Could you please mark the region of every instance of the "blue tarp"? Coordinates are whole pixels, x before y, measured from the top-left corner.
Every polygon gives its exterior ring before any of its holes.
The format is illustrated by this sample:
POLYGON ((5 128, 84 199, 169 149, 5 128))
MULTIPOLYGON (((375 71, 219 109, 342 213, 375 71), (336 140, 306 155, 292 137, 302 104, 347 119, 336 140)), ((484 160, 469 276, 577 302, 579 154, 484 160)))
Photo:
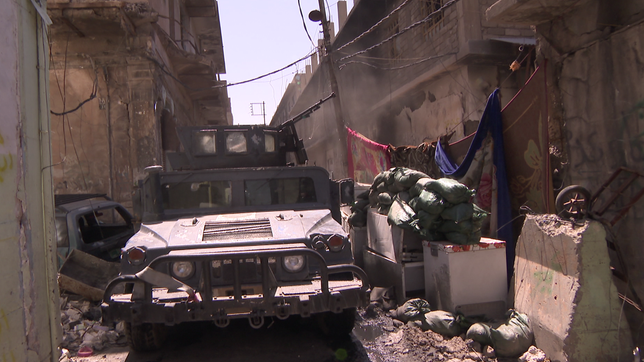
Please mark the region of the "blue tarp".
POLYGON ((497 238, 506 242, 506 263, 509 281, 512 275, 515 255, 515 248, 512 224, 512 217, 509 188, 506 171, 503 138, 503 129, 499 96, 499 89, 496 89, 489 97, 474 138, 462 163, 458 165, 450 159, 439 141, 435 153, 435 160, 440 169, 445 175, 459 178, 465 175, 471 164, 475 154, 481 147, 487 135, 491 134, 493 141, 493 162, 496 170, 497 194, 497 217, 499 228, 497 232, 497 238))

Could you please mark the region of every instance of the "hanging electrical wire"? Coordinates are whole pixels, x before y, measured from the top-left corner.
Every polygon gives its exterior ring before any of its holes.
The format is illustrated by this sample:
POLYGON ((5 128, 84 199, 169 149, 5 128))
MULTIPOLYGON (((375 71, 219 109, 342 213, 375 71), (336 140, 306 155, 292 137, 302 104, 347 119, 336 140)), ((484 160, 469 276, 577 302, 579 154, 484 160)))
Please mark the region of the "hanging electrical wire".
POLYGON ((337 60, 338 63, 346 59, 348 59, 367 52, 376 48, 394 39, 410 30, 427 22, 447 8, 455 3, 459 0, 450 0, 442 6, 442 7, 431 13, 425 18, 410 25, 380 42, 365 49, 343 57, 337 60))
POLYGON ((341 64, 339 67, 340 71, 345 67, 350 64, 360 64, 368 66, 380 70, 396 70, 405 68, 409 67, 426 62, 427 61, 447 56, 457 54, 455 51, 450 53, 446 53, 441 55, 432 56, 419 60, 415 62, 400 66, 394 67, 380 67, 366 62, 358 61, 352 61, 341 64))
POLYGON ((379 21, 370 28, 352 40, 334 50, 338 51, 354 43, 370 33, 379 26, 405 6, 405 5, 411 1, 412 0, 406 0, 395 9, 386 16, 379 21))
POLYGON ((308 31, 304 17, 301 5, 301 0, 298 0, 298 5, 299 11, 304 29, 307 36, 314 48, 318 47, 317 46, 313 41, 308 31))
POLYGON ((96 98, 98 89, 98 76, 97 74, 94 80, 91 93, 89 97, 81 102, 74 108, 70 110, 61 112, 55 112, 52 110, 50 110, 50 113, 57 116, 63 116, 74 112, 81 108, 83 105, 96 98))
POLYGON ((156 65, 161 71, 169 76, 182 86, 191 91, 203 91, 234 86, 248 83, 264 78, 282 71, 295 65, 300 62, 309 58, 313 54, 317 52, 317 50, 313 50, 305 56, 283 67, 278 69, 253 78, 238 82, 223 84, 210 87, 198 88, 193 88, 189 86, 183 82, 165 68, 167 67, 154 57, 147 55, 146 58, 156 65))

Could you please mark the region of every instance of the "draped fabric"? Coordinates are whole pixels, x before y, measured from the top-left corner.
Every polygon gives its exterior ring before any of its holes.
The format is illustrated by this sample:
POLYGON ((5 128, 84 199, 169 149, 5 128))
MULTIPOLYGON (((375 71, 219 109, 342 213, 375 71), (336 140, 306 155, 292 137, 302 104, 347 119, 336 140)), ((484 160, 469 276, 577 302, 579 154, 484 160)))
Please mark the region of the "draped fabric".
POLYGON ((348 169, 349 177, 360 183, 372 183, 375 176, 382 172, 392 167, 387 145, 379 144, 369 139, 357 132, 347 127, 348 153, 348 169))
POLYGON ((496 192, 496 198, 491 201, 491 210, 496 213, 493 218, 494 222, 492 226, 492 236, 506 242, 506 265, 509 278, 512 274, 515 254, 515 244, 513 232, 511 203, 506 168, 503 135, 503 127, 498 88, 489 97, 478 127, 463 161, 458 165, 451 158, 439 140, 436 150, 435 159, 438 166, 444 174, 456 179, 468 178, 472 180, 477 179, 467 172, 473 164, 481 169, 478 187, 483 180, 483 161, 485 157, 485 149, 491 147, 493 170, 492 175, 494 180, 488 180, 492 195, 496 192))

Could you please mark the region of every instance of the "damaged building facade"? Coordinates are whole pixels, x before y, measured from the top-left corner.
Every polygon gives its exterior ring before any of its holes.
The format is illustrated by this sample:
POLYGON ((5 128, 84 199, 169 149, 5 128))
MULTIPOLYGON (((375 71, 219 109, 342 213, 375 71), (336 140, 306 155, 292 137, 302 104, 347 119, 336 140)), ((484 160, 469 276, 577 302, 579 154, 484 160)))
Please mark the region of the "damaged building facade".
POLYGON ((50 66, 51 134, 55 194, 104 193, 132 209, 132 186, 144 173, 144 167, 166 164, 165 152, 180 151, 175 126, 232 124, 232 115, 225 81, 219 79, 225 68, 217 2, 213 0, 161 1, 154 0, 134 2, 110 1, 71 2, 55 0, 48 2, 48 13, 53 22, 50 28, 51 62, 50 66))
MULTIPOLYGON (((496 88, 501 88, 502 103, 507 104, 530 74, 524 71, 512 73, 508 67, 515 59, 529 55, 530 44, 534 44, 533 31, 530 26, 500 25, 487 22, 484 11, 494 2, 490 0, 463 0, 459 1, 435 0, 395 1, 356 1, 346 19, 340 14, 339 30, 331 46, 331 51, 344 123, 348 127, 381 144, 416 145, 454 132, 453 141, 475 131, 489 94, 496 88)), ((298 123, 298 134, 304 139, 310 161, 331 171, 336 178, 347 177, 346 172, 338 160, 342 159, 336 130, 334 106, 329 102, 308 119, 298 123)), ((331 93, 327 65, 312 61, 313 73, 288 114, 292 117, 331 93)), ((286 111, 279 108, 271 123, 276 124, 284 122, 286 111)))

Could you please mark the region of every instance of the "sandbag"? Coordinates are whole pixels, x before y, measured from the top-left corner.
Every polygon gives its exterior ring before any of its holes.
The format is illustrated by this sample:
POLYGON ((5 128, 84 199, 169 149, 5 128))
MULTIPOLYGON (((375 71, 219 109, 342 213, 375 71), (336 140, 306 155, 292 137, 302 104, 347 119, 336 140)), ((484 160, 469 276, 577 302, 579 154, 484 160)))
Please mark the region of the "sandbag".
POLYGON ((509 310, 509 319, 503 324, 496 328, 492 328, 488 325, 483 323, 477 323, 471 326, 466 333, 466 337, 485 345, 491 345, 494 349, 497 356, 504 357, 518 357, 528 350, 532 344, 534 336, 529 324, 529 320, 527 316, 514 310, 509 310))
POLYGON ((368 199, 358 199, 358 200, 354 202, 354 203, 351 207, 351 211, 366 211, 370 204, 368 199))
POLYGON ((440 214, 444 210, 445 206, 443 198, 438 194, 434 192, 430 191, 423 190, 419 196, 416 204, 417 208, 416 211, 423 210, 431 214, 440 214))
POLYGON ((467 220, 459 222, 458 223, 451 220, 443 221, 438 230, 444 233, 458 232, 467 236, 471 235, 472 229, 472 224, 470 220, 467 220))
POLYGON ((422 318, 427 313, 431 311, 430 305, 426 300, 419 298, 415 298, 409 300, 399 307, 392 313, 392 317, 401 321, 406 322, 413 320, 417 320, 422 318))
POLYGON ((348 218, 348 222, 351 226, 356 227, 362 227, 366 226, 367 222, 367 217, 366 213, 360 210, 355 210, 348 218))
POLYGON ((447 178, 442 178, 428 183, 426 186, 426 190, 430 191, 434 191, 444 198, 448 202, 452 204, 457 204, 469 201, 475 192, 473 190, 469 190, 467 186, 455 180, 447 178))
POLYGON ((418 224, 421 228, 426 229, 436 230, 440 226, 441 222, 440 216, 435 214, 431 214, 423 210, 417 211, 418 224))
POLYGON ((378 206, 378 197, 380 193, 375 189, 371 189, 369 195, 369 202, 370 206, 375 208, 376 207, 378 206))
POLYGON ((388 215, 388 223, 404 229, 413 229, 411 223, 414 219, 416 214, 414 210, 407 204, 401 200, 397 195, 393 201, 387 215, 388 215))
POLYGON ((529 324, 528 316, 511 309, 509 320, 504 324, 495 329, 491 329, 492 346, 495 350, 497 356, 508 357, 518 357, 528 350, 532 344, 534 336, 529 324))
POLYGON ((442 241, 446 240, 446 238, 444 234, 436 230, 431 229, 427 229, 421 228, 419 231, 420 235, 424 240, 433 241, 442 241))
POLYGON ((394 194, 389 192, 383 192, 378 195, 378 203, 381 205, 388 205, 392 204, 393 200, 394 194))
POLYGON ((394 182, 398 184, 406 189, 413 187, 419 179, 430 177, 422 172, 407 168, 397 168, 394 173, 394 182))
POLYGON ((416 197, 419 196, 422 191, 426 189, 426 185, 430 182, 434 181, 435 180, 429 177, 419 179, 410 189, 409 192, 412 197, 416 197))
POLYGON ((449 312, 445 311, 431 311, 431 312, 424 314, 425 323, 420 327, 424 329, 426 328, 442 335, 452 337, 462 334, 461 326, 455 315, 449 312))
POLYGON ((471 219, 473 215, 474 205, 470 203, 461 203, 445 209, 441 212, 441 217, 446 220, 452 220, 458 222, 465 220, 471 219))

